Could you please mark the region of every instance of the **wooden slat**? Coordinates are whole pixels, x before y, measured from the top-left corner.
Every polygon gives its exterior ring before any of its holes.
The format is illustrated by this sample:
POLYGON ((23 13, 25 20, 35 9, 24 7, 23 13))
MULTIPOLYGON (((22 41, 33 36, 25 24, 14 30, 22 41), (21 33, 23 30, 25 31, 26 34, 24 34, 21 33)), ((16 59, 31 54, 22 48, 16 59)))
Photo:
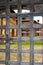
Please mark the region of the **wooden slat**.
MULTIPOLYGON (((5 61, 4 60, 0 61, 0 64, 6 64, 6 65, 9 65, 12 64, 12 65, 43 65, 43 58, 42 58, 42 63, 39 62, 36 63, 34 62, 34 53, 37 53, 37 54, 43 54, 43 49, 42 50, 40 49, 40 50, 38 49, 38 50, 34 49, 34 44, 33 43, 34 43, 34 40, 43 40, 43 36, 37 36, 37 37, 34 37, 33 33, 34 34, 34 28, 43 28, 43 24, 33 24, 33 16, 43 16, 43 12, 39 12, 37 13, 37 12, 33 12, 33 9, 35 4, 37 5, 37 4, 43 4, 43 2, 41 1, 40 2, 32 2, 32 3, 29 3, 29 2, 27 4, 23 2, 23 3, 21 3, 21 0, 18 0, 16 3, 15 2, 14 0, 12 1, 11 2, 9 0, 6 0, 6 2, 0 2, 0 8, 2 4, 2 6, 6 7, 6 14, 0 14, 0 18, 6 18, 6 26, 0 26, 0 29, 6 29, 6 38, 3 37, 0 37, 1 42, 3 40, 3 41, 6 40, 6 49, 2 49, 0 48, 0 52, 2 52, 2 53, 5 52, 6 53, 6 58, 5 61), (21 37, 21 28, 29 28, 30 29, 30 36, 29 37, 21 37), (23 49, 21 48, 21 40, 25 40, 26 41, 26 40, 30 40, 30 49, 23 49), (22 62, 22 60, 21 60, 21 55, 22 53, 27 53, 30 54, 30 62, 22 62), (21 13, 21 5, 30 5, 31 7, 30 7, 31 12, 30 13, 21 13), (18 49, 10 49, 10 43, 9 43, 11 40, 17 40, 18 41, 18 49), (10 17, 17 17, 18 18, 18 21, 17 21, 18 22, 18 25, 13 25, 13 26, 9 25, 10 21, 9 19, 10 19, 10 17), (16 63, 15 61, 10 61, 10 51, 11 53, 17 53, 18 54, 18 59, 16 63), (15 5, 16 4, 16 6, 19 6, 17 7, 18 8, 18 13, 16 14, 16 13, 13 13, 13 14, 10 13, 10 5, 15 5), (19 31, 17 32, 18 35, 17 35, 17 37, 10 37, 10 34, 9 31, 10 29, 17 29, 19 31), (21 21, 22 21, 22 17, 30 17, 30 25, 27 24, 27 25, 26 24, 21 24, 21 21)), ((43 57, 43 56, 42 57, 43 57)))
POLYGON ((0 64, 5 64, 5 61, 3 60, 4 61, 0 61, 0 64))
POLYGON ((6 31, 6 59, 5 57, 6 63, 4 64, 9 65, 11 64, 8 63, 10 59, 10 45, 9 40, 10 42, 9 37, 10 37, 9 28, 8 28, 10 23, 10 19, 9 21, 10 18, 9 16, 10 8, 10 7, 8 3, 9 0, 7 0, 6 3, 6 28, 7 26, 6 31))
MULTIPOLYGON (((30 30, 30 65, 34 65, 34 30, 33 25, 34 23, 33 16, 34 15, 30 16, 30 27, 31 25, 30 30)), ((34 9, 33 10, 34 7, 32 1, 33 0, 29 1, 31 2, 30 9, 30 13, 35 11, 33 11, 34 9)))
MULTIPOLYGON (((21 20, 22 20, 20 16, 17 17, 18 21, 18 34, 17 32, 18 36, 18 65, 21 65, 21 27, 20 29, 21 24, 21 20)), ((21 13, 21 0, 18 0, 17 3, 18 3, 17 7, 18 11, 18 13, 21 13)))

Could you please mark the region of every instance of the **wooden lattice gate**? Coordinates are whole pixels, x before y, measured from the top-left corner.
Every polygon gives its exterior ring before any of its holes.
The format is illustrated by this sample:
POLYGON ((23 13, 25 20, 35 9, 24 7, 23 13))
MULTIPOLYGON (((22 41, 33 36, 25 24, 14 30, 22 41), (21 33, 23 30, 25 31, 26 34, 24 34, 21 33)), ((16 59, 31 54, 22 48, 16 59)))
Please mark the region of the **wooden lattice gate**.
MULTIPOLYGON (((3 37, 2 38, 0 37, 0 40, 6 40, 6 49, 0 49, 0 52, 5 52, 6 55, 5 61, 3 60, 3 61, 0 60, 0 64, 10 65, 11 64, 11 65, 43 65, 43 45, 42 45, 42 49, 41 50, 34 50, 34 44, 33 43, 34 43, 34 40, 42 40, 42 44, 43 44, 43 36, 37 36, 37 37, 34 37, 34 28, 42 28, 43 29, 43 24, 33 24, 33 16, 42 16, 43 17, 43 8, 42 8, 42 12, 39 13, 39 12, 38 13, 34 13, 34 11, 33 9, 35 4, 41 4, 42 3, 42 5, 43 5, 42 1, 41 3, 32 3, 32 2, 31 3, 28 3, 30 7, 30 13, 25 13, 25 14, 21 13, 21 6, 22 4, 21 4, 21 0, 17 0, 17 3, 15 4, 15 1, 13 0, 12 1, 6 0, 6 2, 0 2, 0 7, 2 5, 2 6, 5 6, 6 9, 6 14, 0 14, 0 18, 6 18, 6 26, 0 26, 0 29, 6 29, 6 38, 4 38, 3 37), (22 47, 21 47, 21 40, 30 40, 30 49, 28 50, 28 49, 25 50, 24 49, 22 50, 22 47), (21 28, 29 28, 30 29, 30 37, 23 37, 21 36, 21 28), (21 55, 22 53, 27 53, 30 54, 30 62, 28 62, 26 61, 26 62, 23 62, 21 61, 21 55), (17 40, 18 43, 18 49, 10 49, 10 40, 17 40), (42 54, 42 62, 34 62, 34 53, 37 53, 37 54, 42 54), (10 13, 10 7, 11 5, 14 5, 14 4, 17 5, 18 13, 16 14, 15 13, 12 14, 12 13, 10 13), (17 53, 18 54, 17 56, 18 56, 18 58, 17 61, 15 61, 13 60, 13 61, 10 61, 10 52, 12 52, 12 53, 17 53), (18 25, 15 25, 13 26, 13 25, 12 26, 9 23, 11 17, 17 17, 17 22, 18 22, 18 25), (17 29, 18 31, 17 31, 17 37, 10 37, 10 34, 9 31, 10 29, 17 29), (27 24, 27 25, 26 24, 22 24, 21 20, 22 21, 22 17, 29 17, 30 18, 30 25, 27 24)), ((42 30, 42 34, 43 34, 43 30, 42 30)), ((43 6, 42 6, 43 7, 43 6)))

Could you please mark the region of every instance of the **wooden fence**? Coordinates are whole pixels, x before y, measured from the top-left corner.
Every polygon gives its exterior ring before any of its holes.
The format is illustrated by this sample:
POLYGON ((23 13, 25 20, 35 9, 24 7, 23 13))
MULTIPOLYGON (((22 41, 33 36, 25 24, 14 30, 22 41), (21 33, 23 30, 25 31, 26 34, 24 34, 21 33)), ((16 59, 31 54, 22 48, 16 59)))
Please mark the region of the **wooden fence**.
MULTIPOLYGON (((33 25, 33 16, 42 16, 43 17, 43 12, 40 12, 40 13, 38 12, 38 13, 34 13, 34 11, 33 11, 33 7, 35 5, 34 3, 31 3, 27 5, 30 5, 30 13, 26 13, 24 14, 24 13, 21 13, 21 6, 23 5, 21 4, 21 0, 17 0, 17 2, 15 2, 15 0, 12 0, 12 1, 6 0, 5 2, 0 2, 0 6, 2 5, 3 6, 5 7, 6 10, 6 14, 0 14, 0 18, 6 18, 6 26, 0 26, 0 29, 6 29, 6 38, 3 37, 0 37, 0 40, 6 40, 6 49, 0 49, 0 52, 5 52, 6 53, 6 58, 5 61, 4 60, 2 61, 0 60, 0 64, 10 65, 11 64, 11 65, 43 65, 43 45, 42 45, 42 50, 34 50, 34 44, 33 43, 34 43, 34 40, 42 40, 43 41, 43 36, 37 36, 37 37, 34 37, 34 28, 43 28, 43 24, 35 24, 33 25), (21 40, 30 40, 30 49, 29 50, 26 49, 26 50, 22 50, 22 48, 21 48, 21 40), (23 62, 21 61, 21 53, 30 53, 30 62, 23 62), (23 37, 21 36, 21 28, 29 28, 30 29, 30 37, 23 37), (18 49, 10 49, 10 40, 17 40, 18 41, 18 49), (34 62, 34 53, 37 53, 37 54, 42 54, 42 62, 34 62), (12 53, 17 53, 18 54, 18 60, 17 61, 10 61, 10 52, 12 52, 12 53), (17 17, 17 22, 18 22, 18 25, 15 25, 13 26, 13 25, 9 25, 9 21, 11 21, 9 20, 11 17, 17 17), (10 29, 17 29, 19 31, 17 32, 17 37, 10 37, 9 31, 10 29), (18 13, 16 14, 16 13, 13 13, 14 14, 10 13, 10 7, 11 5, 17 5, 18 13), (22 17, 29 17, 30 18, 30 25, 27 24, 22 24, 21 20, 22 21, 22 17)), ((42 33, 43 33, 43 30, 42 30, 42 33)), ((43 11, 43 8, 42 8, 43 11)), ((41 4, 39 3, 39 4, 41 4)), ((43 42, 42 43, 43 44, 43 42)), ((37 3, 36 3, 37 4, 37 3)), ((42 3, 43 4, 43 3, 42 3)), ((43 6, 42 6, 43 7, 43 6)))

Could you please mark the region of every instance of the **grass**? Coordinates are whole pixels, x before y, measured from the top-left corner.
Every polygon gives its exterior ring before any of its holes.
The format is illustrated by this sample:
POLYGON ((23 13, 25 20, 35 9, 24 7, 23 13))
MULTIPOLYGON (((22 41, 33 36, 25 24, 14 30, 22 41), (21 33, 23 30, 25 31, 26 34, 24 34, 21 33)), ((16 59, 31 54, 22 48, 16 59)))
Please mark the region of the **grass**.
MULTIPOLYGON (((42 40, 35 40, 34 43, 34 45, 42 45, 42 40)), ((24 45, 30 45, 30 41, 21 41, 21 44, 24 45)), ((11 44, 17 44, 17 41, 11 41, 11 44)))
MULTIPOLYGON (((36 48, 41 49, 42 49, 42 40, 35 40, 34 43, 34 49, 38 49, 36 48)), ((21 41, 22 49, 29 49, 30 47, 30 41, 21 41)), ((13 40, 14 41, 10 41, 10 48, 18 48, 18 42, 13 40)), ((2 43, 4 42, 0 43, 0 48, 6 48, 6 43, 2 43)))
MULTIPOLYGON (((42 49, 42 46, 41 48, 42 44, 42 41, 40 40, 35 40, 34 43, 34 49, 42 49)), ((30 47, 30 41, 21 41, 22 47, 22 49, 29 49, 30 47)), ((34 58, 35 62, 38 61, 38 62, 42 62, 42 54, 34 54, 34 58)), ((22 61, 29 61, 30 59, 30 55, 27 53, 22 53, 22 61)), ((17 48, 17 43, 18 45, 17 41, 10 41, 10 48, 14 48, 12 49, 16 48, 15 49, 17 48)), ((17 58, 17 53, 10 53, 10 60, 15 60, 16 62, 17 58)), ((5 56, 6 54, 4 52, 2 56, 2 53, 0 53, 0 60, 5 60, 5 56)), ((0 44, 0 48, 6 48, 6 43, 1 42, 0 44)))
MULTIPOLYGON (((35 40, 34 43, 34 45, 39 45, 43 45, 42 42, 43 44, 43 41, 41 40, 35 40)), ((30 45, 30 41, 21 41, 21 44, 24 45, 30 45)), ((16 41, 10 41, 10 45, 17 45, 19 43, 16 41)), ((0 45, 5 45, 7 43, 1 42, 0 41, 0 45)))

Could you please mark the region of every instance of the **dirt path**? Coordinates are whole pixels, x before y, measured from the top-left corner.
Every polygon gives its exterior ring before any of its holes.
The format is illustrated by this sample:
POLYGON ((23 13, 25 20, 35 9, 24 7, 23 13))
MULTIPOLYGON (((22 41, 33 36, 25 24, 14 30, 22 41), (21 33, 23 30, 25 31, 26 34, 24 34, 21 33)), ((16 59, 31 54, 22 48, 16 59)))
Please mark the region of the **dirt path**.
MULTIPOLYGON (((23 53, 21 54, 22 58, 22 61, 29 61, 30 59, 30 55, 27 53, 23 53)), ((42 62, 42 55, 40 54, 34 54, 34 58, 35 62, 38 61, 38 62, 42 62)), ((17 61, 17 56, 18 58, 17 53, 10 53, 10 60, 14 60, 17 61)), ((6 54, 4 52, 2 56, 2 53, 0 53, 0 60, 5 60, 5 58, 6 54)), ((35 49, 42 49, 42 46, 40 44, 39 46, 35 45, 34 48, 35 49)), ((29 49, 30 47, 31 46, 26 46, 28 45, 24 46, 23 44, 22 49, 29 49)), ((16 44, 16 46, 12 45, 11 44, 10 48, 15 48, 16 50, 17 46, 16 44)), ((0 48, 5 48, 5 46, 0 45, 0 48)))

